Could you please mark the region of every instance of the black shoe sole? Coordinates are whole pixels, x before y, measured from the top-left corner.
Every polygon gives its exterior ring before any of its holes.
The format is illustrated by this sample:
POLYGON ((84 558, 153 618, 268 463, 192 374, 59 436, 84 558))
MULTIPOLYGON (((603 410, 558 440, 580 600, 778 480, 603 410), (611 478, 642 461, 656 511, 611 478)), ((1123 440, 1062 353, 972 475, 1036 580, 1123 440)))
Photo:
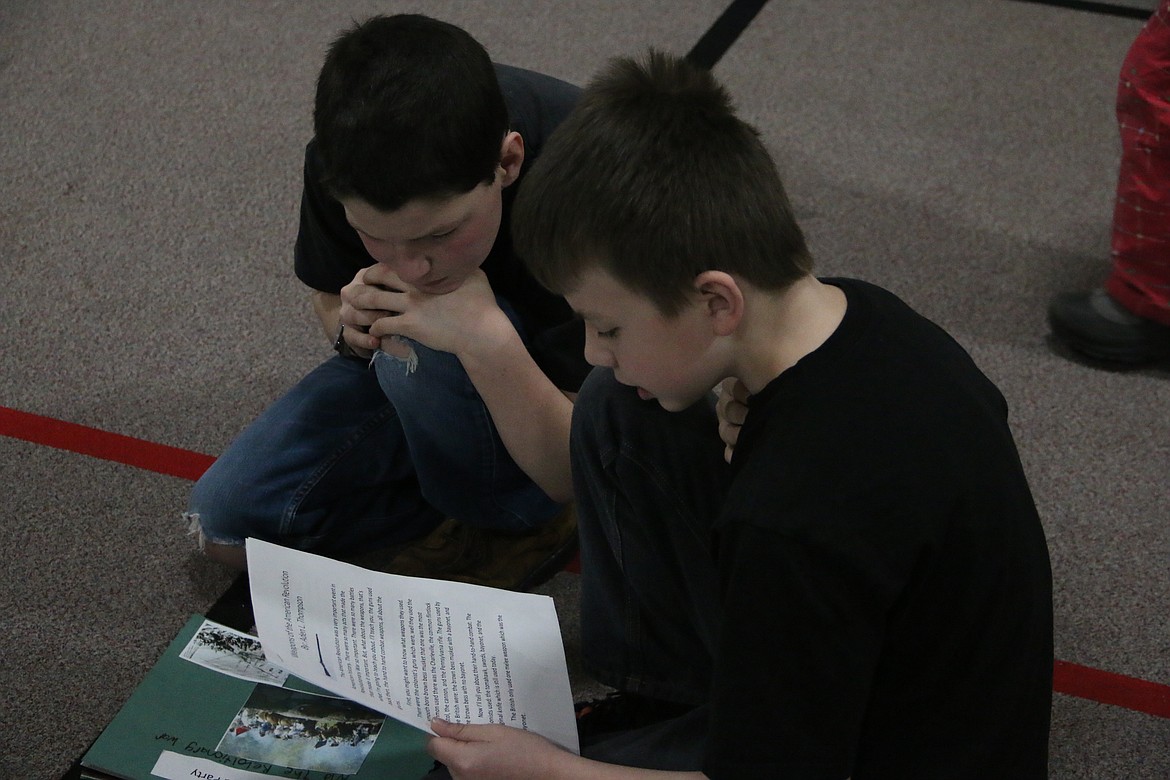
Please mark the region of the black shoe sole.
POLYGON ((1120 368, 1135 368, 1170 359, 1170 347, 1160 348, 1147 344, 1121 343, 1111 343, 1096 339, 1088 339, 1078 332, 1070 329, 1050 318, 1049 324, 1053 334, 1059 342, 1080 355, 1102 363, 1113 365, 1120 368))
POLYGON ((1102 288, 1082 293, 1067 293, 1058 296, 1051 301, 1048 308, 1048 322, 1054 336, 1081 356, 1119 368, 1131 368, 1170 359, 1170 327, 1129 315, 1129 323, 1123 318, 1110 316, 1098 306, 1109 304, 1120 311, 1122 307, 1110 298, 1102 288))

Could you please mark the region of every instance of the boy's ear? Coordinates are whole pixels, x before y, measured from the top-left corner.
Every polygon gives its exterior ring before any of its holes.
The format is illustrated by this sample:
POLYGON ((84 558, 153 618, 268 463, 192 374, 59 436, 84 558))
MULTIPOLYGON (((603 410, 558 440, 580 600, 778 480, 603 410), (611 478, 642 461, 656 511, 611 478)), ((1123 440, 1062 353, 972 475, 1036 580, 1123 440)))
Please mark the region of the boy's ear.
POLYGON ((499 166, 503 171, 502 186, 506 187, 516 181, 520 174, 525 155, 524 141, 521 135, 515 131, 509 131, 505 136, 501 145, 500 160, 499 166))
POLYGON ((744 315, 745 302, 743 292, 737 281, 732 275, 722 271, 705 271, 695 276, 694 287, 700 296, 707 315, 711 318, 714 334, 721 336, 727 336, 735 332, 744 315))

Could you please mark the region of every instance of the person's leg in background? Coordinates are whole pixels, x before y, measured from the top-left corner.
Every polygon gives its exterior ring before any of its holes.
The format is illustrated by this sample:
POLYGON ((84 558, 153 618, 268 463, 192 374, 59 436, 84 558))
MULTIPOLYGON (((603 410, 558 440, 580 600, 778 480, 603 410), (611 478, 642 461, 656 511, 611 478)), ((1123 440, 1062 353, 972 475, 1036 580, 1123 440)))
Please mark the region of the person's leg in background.
POLYGON ((1123 66, 1119 84, 1117 112, 1123 147, 1115 211, 1112 245, 1113 268, 1107 284, 1109 294, 1136 315, 1170 327, 1170 0, 1164 0, 1135 42, 1123 66))
POLYGON ((1049 320, 1054 334, 1074 350, 1095 359, 1134 365, 1170 358, 1170 0, 1163 0, 1130 48, 1121 69, 1117 97, 1117 115, 1122 147, 1111 242, 1112 267, 1104 287, 1085 293, 1059 295, 1049 306, 1049 320))

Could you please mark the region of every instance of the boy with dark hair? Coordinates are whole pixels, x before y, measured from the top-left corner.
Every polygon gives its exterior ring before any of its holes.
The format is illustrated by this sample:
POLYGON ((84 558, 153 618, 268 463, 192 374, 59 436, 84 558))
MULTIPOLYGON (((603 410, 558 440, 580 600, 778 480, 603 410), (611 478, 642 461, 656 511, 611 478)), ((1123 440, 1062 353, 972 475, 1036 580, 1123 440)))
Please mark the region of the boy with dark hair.
POLYGON ((514 728, 435 723, 429 750, 458 778, 592 778, 703 775, 714 778, 1045 778, 1052 674, 1051 576, 1044 534, 1008 427, 1005 399, 952 338, 885 290, 853 279, 818 279, 772 161, 753 128, 735 116, 726 93, 710 74, 673 57, 652 53, 643 63, 617 59, 591 83, 531 174, 514 214, 516 246, 538 279, 564 296, 586 322, 586 357, 597 367, 583 386, 573 416, 571 452, 581 534, 582 651, 588 670, 620 694, 581 711, 581 758, 514 728), (709 389, 723 382, 718 412, 709 402, 709 389))
POLYGON ((187 516, 211 557, 242 569, 247 536, 330 555, 350 556, 368 549, 426 539, 390 563, 393 571, 524 589, 557 571, 575 548, 575 518, 562 507, 571 496, 567 435, 573 395, 589 370, 581 355, 581 331, 566 303, 537 284, 513 254, 508 223, 514 192, 554 126, 568 113, 580 90, 554 78, 492 63, 481 45, 458 27, 420 15, 376 16, 344 32, 332 43, 319 76, 314 111, 315 138, 307 146, 295 264, 297 276, 313 290, 313 306, 338 354, 317 368, 245 430, 195 486, 187 516))

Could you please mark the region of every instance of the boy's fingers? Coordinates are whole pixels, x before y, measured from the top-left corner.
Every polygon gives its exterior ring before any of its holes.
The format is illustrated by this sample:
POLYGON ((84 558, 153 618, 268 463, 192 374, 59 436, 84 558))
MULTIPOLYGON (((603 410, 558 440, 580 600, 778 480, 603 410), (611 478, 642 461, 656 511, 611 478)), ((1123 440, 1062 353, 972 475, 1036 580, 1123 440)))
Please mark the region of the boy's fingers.
POLYGON ((439 736, 456 738, 463 724, 452 723, 440 718, 432 718, 430 722, 430 726, 433 732, 439 736))
MULTIPOLYGON (((467 742, 477 740, 477 733, 490 727, 486 725, 466 724, 453 723, 440 718, 433 718, 430 722, 431 730, 439 737, 467 742)), ((478 735, 478 739, 483 739, 484 735, 482 733, 478 735)))

